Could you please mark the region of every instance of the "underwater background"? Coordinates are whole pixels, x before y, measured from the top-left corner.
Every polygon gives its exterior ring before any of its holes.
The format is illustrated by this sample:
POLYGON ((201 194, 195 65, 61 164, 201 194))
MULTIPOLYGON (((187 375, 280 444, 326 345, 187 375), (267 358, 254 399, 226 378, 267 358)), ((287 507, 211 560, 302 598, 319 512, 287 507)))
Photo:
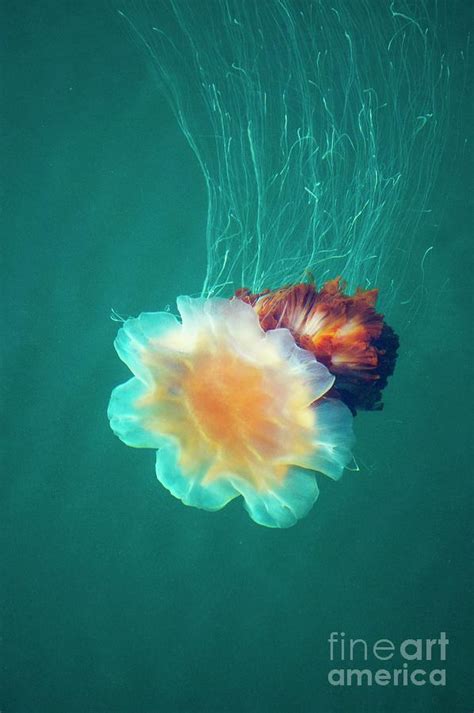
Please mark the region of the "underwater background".
MULTIPOLYGON (((127 369, 116 357, 112 344, 119 325, 110 319, 111 308, 127 316, 174 306, 176 295, 199 293, 206 264, 204 240, 206 197, 200 169, 169 108, 155 86, 143 55, 128 37, 112 5, 93 1, 22 3, 2 2, 2 290, 2 427, 0 712, 5 713, 336 713, 350 711, 459 712, 472 710, 472 353, 472 163, 468 153, 473 107, 466 99, 469 72, 464 63, 452 76, 452 107, 444 161, 418 241, 434 248, 409 269, 422 286, 423 299, 415 312, 397 304, 389 317, 401 340, 398 366, 384 395, 384 412, 358 414, 355 423, 359 472, 347 472, 339 484, 320 478, 321 497, 309 515, 291 530, 270 530, 253 524, 237 500, 216 514, 185 507, 156 482, 153 451, 127 449, 111 432, 105 413, 111 389, 127 377, 127 369), (447 634, 446 686, 331 686, 328 638, 333 631, 368 641, 437 638, 443 630, 447 634)), ((468 26, 472 21, 470 2, 448 2, 447 27, 452 51, 466 55, 468 26)))

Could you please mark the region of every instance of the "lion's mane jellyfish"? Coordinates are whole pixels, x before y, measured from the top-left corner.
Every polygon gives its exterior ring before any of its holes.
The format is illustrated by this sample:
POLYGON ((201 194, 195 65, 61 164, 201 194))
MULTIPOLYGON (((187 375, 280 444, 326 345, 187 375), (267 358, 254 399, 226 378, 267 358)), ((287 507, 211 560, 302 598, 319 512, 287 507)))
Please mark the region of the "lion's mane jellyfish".
POLYGON ((394 370, 399 342, 376 303, 380 292, 384 313, 412 300, 408 266, 427 250, 414 239, 428 200, 441 155, 446 89, 449 73, 437 42, 435 21, 423 3, 338 0, 281 0, 277 2, 248 0, 152 0, 146 3, 126 2, 120 12, 131 32, 148 54, 158 80, 201 167, 208 198, 206 241, 207 267, 199 297, 178 297, 178 317, 167 312, 145 313, 123 322, 114 346, 134 377, 113 390, 108 413, 114 433, 129 446, 157 449, 156 473, 163 485, 185 504, 216 511, 239 495, 254 522, 271 527, 288 527, 308 513, 319 494, 315 472, 337 479, 352 461, 352 422, 356 412, 382 408, 382 392, 394 370))
POLYGON ((115 344, 118 354, 134 374, 133 378, 114 390, 109 407, 111 428, 129 446, 157 448, 156 470, 158 478, 172 493, 186 504, 210 510, 220 509, 238 495, 242 495, 249 514, 257 523, 272 527, 289 527, 308 512, 319 494, 314 470, 337 480, 351 459, 352 427, 350 412, 341 401, 328 395, 334 383, 334 376, 309 352, 299 347, 287 329, 276 329, 266 332, 260 327, 258 316, 251 306, 238 299, 179 297, 178 304, 181 322, 168 313, 147 313, 126 321, 119 333, 115 344))

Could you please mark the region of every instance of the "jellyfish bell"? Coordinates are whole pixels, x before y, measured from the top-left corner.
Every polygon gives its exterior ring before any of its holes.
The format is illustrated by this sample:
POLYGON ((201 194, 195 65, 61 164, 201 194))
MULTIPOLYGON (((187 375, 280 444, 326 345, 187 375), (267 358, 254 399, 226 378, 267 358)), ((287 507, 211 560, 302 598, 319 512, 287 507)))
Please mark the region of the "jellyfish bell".
POLYGON ((299 347, 288 329, 280 328, 265 332, 254 309, 240 299, 179 297, 177 302, 181 321, 168 313, 146 313, 125 322, 114 343, 118 354, 134 374, 133 378, 113 390, 108 412, 112 430, 126 445, 157 449, 156 474, 163 485, 185 504, 209 510, 217 510, 241 495, 249 515, 257 523, 270 527, 289 527, 308 513, 318 496, 315 470, 337 480, 351 459, 352 418, 349 410, 339 399, 327 397, 334 383, 334 375, 308 351, 299 347))

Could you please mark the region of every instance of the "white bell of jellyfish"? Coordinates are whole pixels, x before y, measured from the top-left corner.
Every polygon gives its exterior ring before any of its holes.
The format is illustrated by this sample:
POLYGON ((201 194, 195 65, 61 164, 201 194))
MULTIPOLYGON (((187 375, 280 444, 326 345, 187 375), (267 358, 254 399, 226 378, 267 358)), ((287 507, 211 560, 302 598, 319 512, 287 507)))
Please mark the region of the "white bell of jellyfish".
POLYGON ((335 379, 323 364, 318 363, 310 353, 298 347, 287 329, 264 332, 252 307, 237 299, 179 297, 180 321, 168 313, 145 313, 124 323, 115 342, 116 351, 133 373, 133 378, 115 388, 111 397, 108 413, 112 430, 123 442, 132 447, 157 449, 156 470, 159 481, 184 504, 207 510, 219 510, 240 495, 252 519, 263 526, 281 528, 293 525, 311 510, 319 492, 314 470, 337 480, 351 459, 352 419, 350 411, 340 400, 327 397, 335 379))

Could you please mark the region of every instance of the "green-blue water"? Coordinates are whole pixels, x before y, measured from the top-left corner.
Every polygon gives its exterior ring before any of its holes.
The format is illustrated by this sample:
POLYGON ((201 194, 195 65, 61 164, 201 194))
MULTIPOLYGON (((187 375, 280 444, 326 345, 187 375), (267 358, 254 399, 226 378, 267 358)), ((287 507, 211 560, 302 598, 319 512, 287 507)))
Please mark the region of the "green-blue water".
MULTIPOLYGON (((111 307, 126 315, 163 308, 179 295, 199 292, 206 265, 203 238, 206 204, 200 171, 166 104, 156 90, 142 57, 126 36, 112 9, 95 2, 51 2, 23 5, 3 4, 2 234, 3 376, 1 677, 0 710, 5 713, 235 713, 457 712, 472 710, 472 526, 472 168, 464 142, 472 121, 468 102, 462 103, 463 71, 453 77, 454 113, 446 148, 462 145, 453 168, 449 159, 434 190, 433 211, 422 225, 426 245, 435 245, 424 264, 427 299, 413 324, 403 327, 398 367, 386 392, 384 412, 356 416, 358 473, 347 473, 339 484, 321 480, 321 497, 309 516, 289 531, 271 531, 253 524, 237 501, 215 514, 184 507, 155 481, 153 452, 128 449, 109 430, 105 412, 111 388, 128 376, 111 347, 118 325, 109 319, 111 307), (448 637, 446 686, 330 686, 329 633, 338 632, 373 643, 378 639, 437 638, 443 630, 448 637)), ((465 50, 469 3, 455 2, 448 28, 453 46, 465 50)), ((390 317, 394 327, 407 321, 403 306, 390 317)), ((372 659, 370 668, 394 667, 372 659)))

